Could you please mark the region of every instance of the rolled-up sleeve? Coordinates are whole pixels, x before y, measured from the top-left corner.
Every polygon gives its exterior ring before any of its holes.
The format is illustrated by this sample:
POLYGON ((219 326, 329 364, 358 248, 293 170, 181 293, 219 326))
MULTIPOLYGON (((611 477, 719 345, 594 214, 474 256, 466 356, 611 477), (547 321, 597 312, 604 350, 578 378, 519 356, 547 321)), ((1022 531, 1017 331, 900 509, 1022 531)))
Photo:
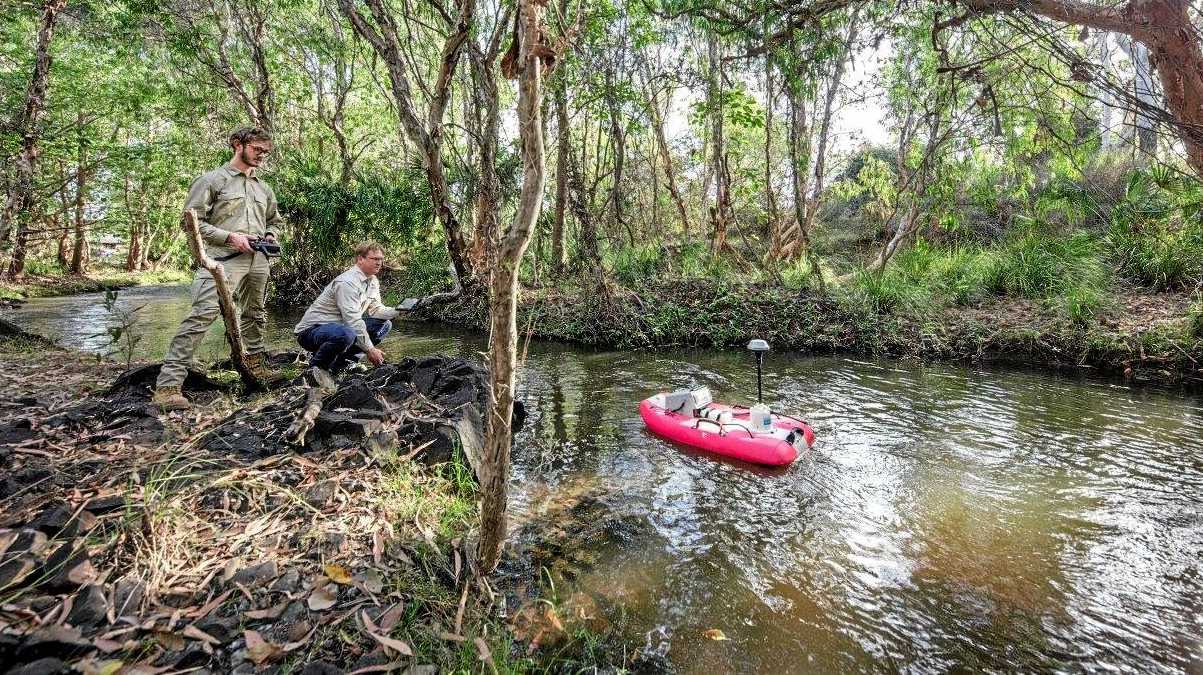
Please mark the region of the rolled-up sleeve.
POLYGON ((199 233, 205 242, 212 245, 224 245, 231 233, 227 230, 214 226, 208 219, 213 202, 212 185, 212 179, 208 173, 194 181, 191 186, 184 207, 184 211, 194 210, 197 221, 199 233))
POLYGON ((356 343, 365 352, 371 348, 372 344, 362 315, 363 307, 361 295, 362 290, 352 283, 344 282, 338 282, 335 291, 337 304, 344 324, 352 328, 356 334, 356 343))
POLYGON ((390 320, 396 317, 398 312, 395 308, 384 306, 381 296, 378 281, 373 277, 369 284, 368 291, 366 315, 376 319, 386 320, 390 320))

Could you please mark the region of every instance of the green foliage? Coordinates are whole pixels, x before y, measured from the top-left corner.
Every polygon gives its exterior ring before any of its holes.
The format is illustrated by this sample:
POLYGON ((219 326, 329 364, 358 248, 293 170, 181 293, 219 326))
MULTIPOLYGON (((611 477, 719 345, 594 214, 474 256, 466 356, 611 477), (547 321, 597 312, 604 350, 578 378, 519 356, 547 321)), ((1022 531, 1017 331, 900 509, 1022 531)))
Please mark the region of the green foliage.
POLYGON ((649 244, 635 247, 625 247, 615 252, 610 267, 616 280, 629 287, 634 287, 646 280, 654 277, 662 270, 664 262, 664 250, 660 244, 649 244))
POLYGON ((1125 195, 1112 211, 1112 219, 1106 243, 1120 271, 1133 280, 1154 289, 1169 289, 1189 287, 1203 281, 1203 221, 1200 216, 1203 206, 1203 191, 1198 182, 1174 173, 1163 166, 1134 172, 1130 177, 1125 195))
POLYGON ((1192 338, 1198 340, 1203 340, 1203 295, 1196 295, 1196 299, 1188 313, 1188 335, 1192 338))
POLYGON ((296 162, 278 173, 276 190, 281 209, 293 228, 293 237, 285 241, 286 259, 304 257, 323 265, 335 266, 349 260, 351 250, 357 242, 373 238, 394 253, 417 243, 432 219, 432 208, 421 170, 411 168, 389 178, 377 175, 366 177, 349 187, 326 177, 314 161, 296 162))
POLYGON ((1073 284, 1073 280, 1097 280, 1102 273, 1102 266, 1097 256, 1098 248, 1094 239, 1082 231, 1065 238, 1060 238, 1042 233, 1032 228, 1006 242, 994 253, 994 264, 985 280, 986 289, 995 294, 1029 298, 1047 298, 1059 293, 1073 284))

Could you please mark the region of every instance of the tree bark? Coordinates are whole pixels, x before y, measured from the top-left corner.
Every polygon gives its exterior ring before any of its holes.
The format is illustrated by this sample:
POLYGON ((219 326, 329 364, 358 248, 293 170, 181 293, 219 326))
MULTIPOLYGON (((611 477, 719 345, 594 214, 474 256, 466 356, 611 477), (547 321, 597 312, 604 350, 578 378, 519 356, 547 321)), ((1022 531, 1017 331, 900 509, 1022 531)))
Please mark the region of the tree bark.
POLYGON ((442 149, 444 117, 450 94, 450 88, 460 55, 469 37, 475 11, 475 0, 460 0, 458 19, 443 45, 437 76, 423 123, 418 114, 394 16, 382 0, 364 0, 371 14, 372 22, 358 10, 356 0, 337 0, 340 10, 360 36, 367 41, 386 66, 401 128, 410 142, 420 153, 427 179, 434 211, 443 228, 450 259, 460 282, 467 288, 477 284, 472 268, 465 237, 450 200, 450 192, 443 168, 442 149))
POLYGON ((522 257, 530 241, 532 228, 540 213, 545 180, 545 165, 541 114, 542 72, 540 37, 543 33, 542 6, 535 0, 520 0, 518 19, 520 27, 518 105, 519 133, 522 150, 524 174, 517 215, 499 247, 497 264, 491 279, 490 320, 491 327, 489 356, 491 380, 481 481, 481 536, 477 550, 481 569, 487 572, 496 568, 507 533, 507 495, 514 395, 514 375, 517 341, 516 312, 518 289, 518 272, 522 257))
POLYGON ((6 274, 9 279, 18 277, 24 272, 25 250, 30 225, 34 220, 38 206, 34 180, 39 153, 40 125, 45 112, 45 102, 48 91, 52 59, 51 44, 58 15, 65 8, 66 0, 46 0, 43 6, 36 44, 34 66, 23 109, 14 126, 22 136, 21 152, 15 163, 16 183, 0 216, 0 244, 7 243, 15 220, 16 240, 6 274))
POLYGON ((1192 3, 1184 0, 1133 0, 1117 5, 1100 5, 1074 0, 960 0, 966 7, 981 12, 1026 11, 1058 21, 1127 35, 1147 47, 1149 60, 1161 83, 1167 109, 1186 151, 1186 160, 1193 171, 1203 180, 1203 37, 1190 16, 1192 3))
POLYGON ((87 225, 85 209, 85 198, 88 178, 87 161, 87 144, 84 132, 84 120, 82 110, 78 116, 78 148, 75 193, 74 214, 75 238, 70 270, 71 274, 78 276, 83 275, 85 271, 84 266, 87 257, 87 225))
POLYGON ((556 275, 562 275, 566 260, 564 242, 565 223, 568 206, 568 193, 570 154, 570 126, 567 108, 567 80, 561 77, 555 92, 555 103, 557 126, 557 155, 555 213, 551 237, 552 265, 556 275))
MULTIPOLYGON (((653 90, 650 103, 651 120, 656 139, 656 143, 666 178, 666 183, 671 197, 677 208, 681 221, 681 233, 686 236, 690 231, 690 225, 687 208, 676 181, 676 168, 673 162, 665 135, 662 115, 660 111, 658 97, 653 90)), ((655 86, 650 84, 651 79, 649 76, 649 86, 655 86)))
POLYGON ((708 51, 710 66, 708 89, 707 94, 711 108, 712 136, 712 167, 715 183, 715 202, 711 212, 713 225, 711 244, 711 252, 718 256, 727 246, 727 236, 729 208, 729 176, 726 166, 723 121, 724 114, 722 96, 722 63, 717 33, 710 32, 708 42, 708 51))

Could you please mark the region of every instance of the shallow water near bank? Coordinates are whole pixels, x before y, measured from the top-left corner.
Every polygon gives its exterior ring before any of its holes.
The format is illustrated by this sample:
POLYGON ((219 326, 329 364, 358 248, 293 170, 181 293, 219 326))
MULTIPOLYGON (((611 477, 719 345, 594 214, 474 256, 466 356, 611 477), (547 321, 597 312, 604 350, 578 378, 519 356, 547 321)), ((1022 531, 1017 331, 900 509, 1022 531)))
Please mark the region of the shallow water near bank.
MULTIPOLYGON (((532 340, 518 381, 531 414, 515 445, 512 488, 512 551, 504 571, 516 583, 560 602, 567 618, 616 631, 634 648, 681 673, 1114 669, 1145 672, 1203 672, 1203 405, 1171 392, 1030 372, 770 353, 765 365, 765 400, 782 412, 807 417, 820 437, 816 447, 785 470, 766 470, 704 456, 648 435, 638 417, 637 402, 655 391, 689 385, 709 385, 718 400, 745 402, 755 395, 755 368, 749 354, 707 351, 603 352, 532 340)), ((184 286, 121 290, 119 306, 138 309, 133 342, 113 344, 106 328, 113 320, 100 294, 33 300, 7 317, 68 347, 158 359, 189 304, 184 286)), ((391 358, 440 352, 479 358, 485 336, 402 321, 382 347, 391 358)), ((292 349, 292 315, 271 318, 271 346, 292 349)), ((221 358, 225 343, 216 327, 206 339, 202 357, 221 358)))

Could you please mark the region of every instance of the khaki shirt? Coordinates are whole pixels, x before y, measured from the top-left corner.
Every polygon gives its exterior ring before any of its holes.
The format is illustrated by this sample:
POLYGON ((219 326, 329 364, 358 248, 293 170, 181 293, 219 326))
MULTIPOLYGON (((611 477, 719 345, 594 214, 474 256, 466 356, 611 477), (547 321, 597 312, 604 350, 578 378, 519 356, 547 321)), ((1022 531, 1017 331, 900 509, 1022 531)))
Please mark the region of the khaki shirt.
POLYGON ((384 306, 381 297, 378 280, 375 276, 367 277, 357 266, 353 266, 331 281, 307 310, 301 320, 294 328, 294 334, 299 334, 311 327, 327 323, 342 323, 356 331, 356 344, 365 351, 372 346, 363 317, 368 316, 372 318, 387 320, 394 318, 399 312, 395 309, 384 306))
POLYGON ((271 187, 254 175, 248 175, 235 168, 230 162, 203 175, 192 183, 184 208, 196 211, 199 230, 208 254, 213 257, 220 257, 238 251, 225 243, 228 237, 232 233, 262 237, 270 234, 278 237, 284 222, 277 209, 277 200, 271 187))

